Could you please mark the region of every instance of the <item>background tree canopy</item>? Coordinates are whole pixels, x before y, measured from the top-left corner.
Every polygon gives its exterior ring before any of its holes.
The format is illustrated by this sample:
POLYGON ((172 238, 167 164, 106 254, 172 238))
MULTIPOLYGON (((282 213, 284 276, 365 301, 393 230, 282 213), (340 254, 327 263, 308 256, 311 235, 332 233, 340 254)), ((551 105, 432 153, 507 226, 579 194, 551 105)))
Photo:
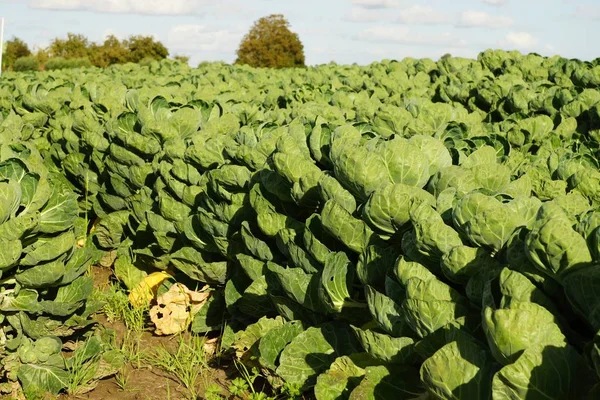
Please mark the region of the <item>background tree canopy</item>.
MULTIPOLYGON (((66 38, 54 38, 47 48, 37 49, 33 55, 26 43, 20 39, 15 37, 4 45, 3 69, 9 69, 22 71, 31 70, 37 70, 41 65, 45 69, 57 69, 93 66, 103 68, 116 64, 123 64, 129 62, 139 63, 143 60, 161 60, 169 57, 169 50, 159 41, 155 40, 152 36, 134 35, 126 39, 120 40, 113 35, 107 36, 103 43, 96 43, 89 41, 87 37, 81 34, 68 33, 66 38)), ((179 61, 186 62, 180 56, 179 61)))
POLYGON ((12 68, 13 64, 18 58, 31 56, 31 52, 27 44, 19 38, 14 37, 6 42, 4 48, 4 52, 2 60, 2 69, 12 68))
MULTIPOLYGON (((68 33, 67 37, 52 39, 49 46, 31 51, 25 42, 15 37, 6 43, 4 51, 3 69, 23 71, 41 69, 57 69, 93 66, 105 68, 115 64, 122 64, 130 62, 139 63, 164 59, 169 56, 169 51, 162 43, 151 36, 134 35, 122 40, 112 35, 107 36, 103 42, 92 42, 83 34, 68 33)), ((258 19, 241 42, 236 53, 237 57, 234 64, 246 64, 254 67, 279 68, 305 67, 304 47, 297 34, 291 31, 289 23, 282 14, 274 14, 258 19)), ((173 59, 185 63, 189 63, 189 56, 175 55, 173 59)))
POLYGON ((245 36, 241 42, 238 50, 236 64, 247 64, 256 67, 280 68, 301 67, 305 66, 304 48, 297 34, 289 30, 289 22, 280 14, 274 14, 262 18, 255 22, 251 29, 245 36))
POLYGON ((48 49, 49 55, 53 57, 61 57, 67 59, 88 57, 89 52, 89 46, 90 44, 88 40, 85 36, 80 34, 68 33, 67 38, 65 39, 55 38, 51 43, 48 49))

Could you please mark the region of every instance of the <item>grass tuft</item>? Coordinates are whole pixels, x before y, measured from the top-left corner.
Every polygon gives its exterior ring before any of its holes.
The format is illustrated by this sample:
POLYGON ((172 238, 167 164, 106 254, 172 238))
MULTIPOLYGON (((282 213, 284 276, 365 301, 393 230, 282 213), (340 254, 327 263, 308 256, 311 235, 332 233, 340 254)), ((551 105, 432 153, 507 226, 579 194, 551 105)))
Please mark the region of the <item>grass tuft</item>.
POLYGON ((209 370, 208 361, 204 350, 205 338, 193 335, 179 335, 177 348, 174 353, 163 347, 157 349, 150 353, 147 359, 148 363, 174 375, 185 387, 188 391, 190 398, 194 399, 198 397, 197 385, 199 378, 209 370))

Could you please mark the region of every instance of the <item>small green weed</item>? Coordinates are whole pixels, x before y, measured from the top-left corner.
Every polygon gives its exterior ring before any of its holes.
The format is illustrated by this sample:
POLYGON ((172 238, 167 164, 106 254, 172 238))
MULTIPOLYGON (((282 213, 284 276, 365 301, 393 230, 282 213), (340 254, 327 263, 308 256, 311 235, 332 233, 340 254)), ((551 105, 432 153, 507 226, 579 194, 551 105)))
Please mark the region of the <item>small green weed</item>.
POLYGON ((102 310, 110 322, 117 320, 122 320, 128 330, 135 333, 142 333, 145 329, 149 307, 145 307, 135 308, 130 304, 128 296, 120 285, 113 284, 104 290, 96 290, 93 295, 95 299, 101 301, 104 305, 102 310))
POLYGON ((223 394, 222 388, 218 385, 218 384, 214 383, 210 385, 205 389, 204 399, 208 400, 222 400, 226 398, 223 394))
POLYGON ((173 353, 165 348, 158 348, 148 355, 147 360, 149 364, 160 368, 176 376, 187 389, 191 398, 195 399, 198 396, 196 384, 201 375, 208 370, 208 364, 204 349, 205 337, 190 335, 187 338, 180 334, 177 350, 173 353))

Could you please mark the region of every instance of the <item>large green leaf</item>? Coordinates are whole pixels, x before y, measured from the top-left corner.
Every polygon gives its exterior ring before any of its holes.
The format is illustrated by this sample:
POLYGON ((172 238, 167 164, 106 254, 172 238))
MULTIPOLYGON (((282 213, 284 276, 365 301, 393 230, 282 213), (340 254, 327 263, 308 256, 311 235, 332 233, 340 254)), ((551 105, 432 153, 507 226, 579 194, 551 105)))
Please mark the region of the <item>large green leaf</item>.
POLYGON ((69 374, 66 370, 53 366, 30 364, 25 364, 20 366, 18 374, 18 378, 22 385, 25 393, 33 396, 48 393, 56 395, 69 384, 69 374))
POLYGON ((291 321, 272 329, 264 335, 259 344, 260 361, 265 366, 273 370, 277 368, 279 357, 284 348, 296 337, 305 330, 304 324, 300 321, 291 321))
POLYGON ((357 400, 398 399, 405 400, 418 398, 422 395, 424 391, 420 384, 418 377, 418 371, 411 367, 399 365, 392 365, 388 366, 373 366, 365 368, 365 375, 362 381, 350 394, 349 400, 357 400))
POLYGON ((20 263, 22 266, 33 266, 56 259, 62 255, 72 250, 75 244, 75 236, 73 231, 70 230, 62 234, 54 237, 39 237, 37 241, 30 246, 23 249, 24 254, 25 254, 20 263))
POLYGON ((537 346, 548 346, 563 347, 567 344, 565 337, 556 323, 555 317, 547 310, 538 304, 517 301, 511 303, 511 308, 494 310, 490 307, 486 307, 483 314, 483 326, 491 351, 497 361, 505 365, 514 362, 523 350, 537 346))
POLYGON ((67 229, 72 226, 78 215, 77 195, 69 189, 69 187, 60 179, 55 178, 49 181, 52 190, 48 201, 40 211, 40 231, 44 233, 56 233, 67 229))
POLYGON ((365 374, 365 370, 355 365, 351 358, 347 356, 343 356, 336 359, 325 373, 319 375, 314 389, 316 400, 331 400, 348 399, 351 392, 360 382, 365 374))
POLYGON ((367 300, 368 307, 371 314, 378 325, 388 333, 394 337, 398 337, 402 336, 406 329, 406 320, 402 310, 401 305, 368 285, 365 288, 365 296, 367 300))
POLYGON ((360 220, 355 218, 342 207, 333 200, 329 200, 326 204, 321 214, 322 223, 326 230, 343 244, 356 253, 360 253, 364 251, 370 242, 373 234, 371 230, 365 223, 360 220))
POLYGON ((342 252, 330 254, 326 261, 321 277, 321 281, 323 292, 322 298, 332 312, 341 312, 344 307, 362 307, 366 305, 352 301, 350 291, 354 283, 355 268, 350 262, 346 254, 342 252))
POLYGON ((12 217, 14 217, 21 201, 21 187, 18 182, 14 180, 8 181, 0 181, 0 223, 4 223, 12 217))
POLYGON ((376 359, 387 363, 404 364, 412 364, 416 359, 414 349, 414 339, 407 337, 402 337, 396 338, 383 333, 379 333, 372 330, 365 330, 354 327, 354 330, 360 343, 367 353, 376 359))
POLYGON ((493 367, 491 356, 488 352, 473 341, 462 338, 449 343, 436 352, 433 356, 424 361, 421 367, 421 379, 425 385, 438 399, 491 399, 491 386, 493 367))
POLYGON ((285 268, 273 263, 267 263, 268 272, 273 275, 288 297, 306 308, 316 312, 325 312, 326 308, 321 299, 320 293, 321 287, 321 279, 320 274, 308 274, 300 268, 285 268))
POLYGON ((550 346, 536 346, 525 350, 514 363, 505 366, 493 376, 492 393, 494 399, 566 399, 570 397, 575 389, 580 360, 580 356, 571 346, 561 347, 550 346))
POLYGON ((318 375, 327 370, 333 361, 339 356, 351 354, 358 351, 359 346, 352 332, 347 326, 334 323, 328 323, 318 327, 311 327, 294 338, 290 344, 282 351, 280 358, 280 364, 277 370, 277 374, 290 384, 300 386, 304 389, 314 386, 318 375))

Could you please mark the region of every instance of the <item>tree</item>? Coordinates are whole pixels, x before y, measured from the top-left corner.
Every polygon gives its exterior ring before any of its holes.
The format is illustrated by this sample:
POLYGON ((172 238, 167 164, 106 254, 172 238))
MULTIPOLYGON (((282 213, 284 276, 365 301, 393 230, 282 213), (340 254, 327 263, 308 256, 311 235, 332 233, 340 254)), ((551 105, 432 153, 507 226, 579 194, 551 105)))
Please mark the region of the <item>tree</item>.
MULTIPOLYGON (((135 35, 126 40, 121 41, 113 35, 107 36, 103 43, 90 42, 83 34, 68 33, 66 38, 56 38, 52 40, 48 48, 37 50, 34 56, 40 66, 51 69, 70 68, 93 65, 102 68, 115 64, 121 64, 129 62, 139 63, 143 60, 148 61, 165 59, 169 54, 167 48, 159 41, 154 40, 152 36, 135 35)), ((17 59, 27 57, 32 55, 26 43, 16 37, 4 45, 3 68, 11 68, 17 59)), ((187 63, 190 59, 182 56, 175 56, 180 62, 187 63)), ((22 61, 20 67, 23 67, 25 61, 22 61)))
POLYGON ((69 33, 66 40, 55 38, 51 43, 48 49, 51 57, 61 57, 67 59, 81 58, 88 57, 89 53, 89 46, 90 44, 88 40, 84 35, 80 34, 69 33))
POLYGON ((130 53, 125 42, 121 42, 118 38, 113 35, 108 35, 102 45, 94 43, 90 46, 89 55, 90 53, 90 60, 94 66, 104 68, 114 64, 122 64, 128 62, 130 59, 130 53))
POLYGON ((28 46, 25 42, 18 38, 13 36, 11 40, 7 41, 4 47, 3 62, 3 69, 8 69, 13 67, 15 61, 20 58, 30 56, 31 52, 28 46))
POLYGON ((20 57, 14 61, 12 68, 15 71, 21 72, 26 71, 35 71, 39 69, 39 63, 36 58, 37 57, 31 56, 26 56, 24 57, 20 57))
POLYGON ((280 14, 275 14, 262 18, 255 22, 251 29, 242 40, 237 51, 237 57, 236 64, 247 64, 256 67, 282 68, 295 67, 303 67, 305 63, 304 51, 303 46, 297 34, 290 31, 289 26, 289 22, 280 14))
POLYGON ((185 64, 189 64, 190 58, 189 56, 180 55, 176 55, 172 58, 175 60, 181 63, 185 64))
POLYGON ((138 63, 145 58, 151 58, 157 60, 165 59, 169 54, 169 53, 165 46, 159 41, 155 41, 152 36, 135 35, 130 37, 125 43, 130 53, 130 61, 138 63))
POLYGON ((49 59, 49 57, 48 50, 43 48, 38 48, 35 52, 34 56, 38 62, 39 65, 43 67, 49 59))

